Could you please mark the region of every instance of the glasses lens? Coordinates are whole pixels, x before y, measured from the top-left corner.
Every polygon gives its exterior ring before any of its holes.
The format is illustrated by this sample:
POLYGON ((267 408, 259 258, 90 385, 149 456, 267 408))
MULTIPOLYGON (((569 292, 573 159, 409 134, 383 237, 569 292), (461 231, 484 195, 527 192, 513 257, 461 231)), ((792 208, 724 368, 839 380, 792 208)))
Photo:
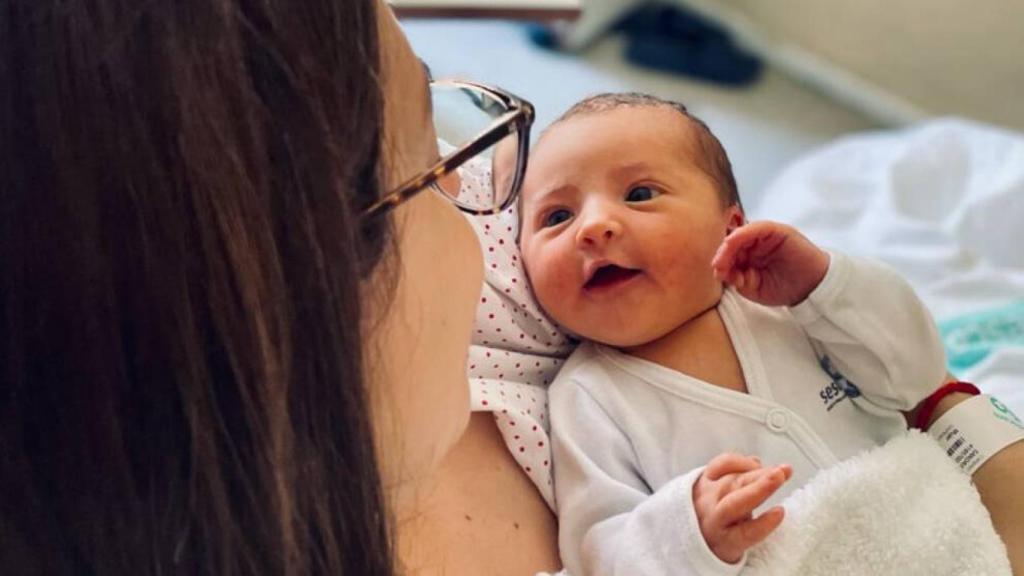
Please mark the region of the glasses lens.
MULTIPOLYGON (((474 210, 490 210, 502 205, 511 194, 519 159, 519 133, 513 133, 506 136, 477 155, 459 168, 456 173, 439 181, 439 187, 459 204, 474 210)), ((446 155, 470 143, 496 124, 500 118, 510 111, 504 103, 485 91, 471 87, 440 84, 434 84, 431 88, 433 103, 435 128, 438 138, 442 141, 441 154, 446 155)))

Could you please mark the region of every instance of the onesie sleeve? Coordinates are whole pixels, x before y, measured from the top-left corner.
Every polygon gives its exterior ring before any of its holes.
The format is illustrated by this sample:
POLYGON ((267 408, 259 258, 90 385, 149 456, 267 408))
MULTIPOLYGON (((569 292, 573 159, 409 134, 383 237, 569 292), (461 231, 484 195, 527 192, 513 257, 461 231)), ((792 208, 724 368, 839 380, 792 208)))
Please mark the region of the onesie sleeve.
POLYGON ((905 411, 911 409, 940 386, 946 375, 946 358, 939 334, 933 318, 913 289, 898 273, 882 263, 831 252, 829 269, 820 285, 804 301, 790 310, 810 337, 826 370, 835 370, 856 387, 866 400, 885 409, 905 411))
POLYGON ((701 533, 693 506, 692 487, 704 468, 693 470, 670 481, 654 491, 645 482, 631 443, 596 400, 573 380, 557 380, 550 390, 556 498, 559 516, 559 548, 565 570, 570 574, 605 575, 689 575, 728 576, 738 574, 745 564, 746 556, 735 564, 728 564, 717 558, 707 545, 701 533))

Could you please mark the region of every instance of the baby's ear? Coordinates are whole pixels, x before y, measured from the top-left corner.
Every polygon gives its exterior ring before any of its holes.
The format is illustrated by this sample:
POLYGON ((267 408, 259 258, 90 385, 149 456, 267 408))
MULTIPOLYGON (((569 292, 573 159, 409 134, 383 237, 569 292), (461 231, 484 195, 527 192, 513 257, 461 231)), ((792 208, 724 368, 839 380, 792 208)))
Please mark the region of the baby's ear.
POLYGON ((727 208, 726 212, 728 220, 727 221, 727 234, 731 233, 736 229, 742 226, 746 223, 742 208, 737 204, 733 204, 727 208))

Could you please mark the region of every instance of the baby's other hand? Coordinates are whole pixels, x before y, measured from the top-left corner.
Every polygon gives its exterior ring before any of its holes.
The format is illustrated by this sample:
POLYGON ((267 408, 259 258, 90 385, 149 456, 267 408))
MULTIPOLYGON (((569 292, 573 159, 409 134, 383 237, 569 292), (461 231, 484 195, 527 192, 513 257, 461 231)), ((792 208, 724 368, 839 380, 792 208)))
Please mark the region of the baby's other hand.
POLYGON ((748 299, 769 306, 793 306, 803 301, 822 281, 827 271, 829 263, 829 254, 819 248, 793 227, 772 221, 757 221, 737 228, 724 239, 712 261, 714 276, 721 281, 733 285, 739 293, 748 299))
POLYGON ((693 500, 702 535, 713 553, 721 560, 731 564, 739 561, 746 550, 760 542, 779 526, 784 516, 783 507, 773 507, 754 519, 753 511, 775 493, 792 475, 792 469, 788 464, 765 469, 757 458, 724 452, 710 461, 693 488, 693 500))

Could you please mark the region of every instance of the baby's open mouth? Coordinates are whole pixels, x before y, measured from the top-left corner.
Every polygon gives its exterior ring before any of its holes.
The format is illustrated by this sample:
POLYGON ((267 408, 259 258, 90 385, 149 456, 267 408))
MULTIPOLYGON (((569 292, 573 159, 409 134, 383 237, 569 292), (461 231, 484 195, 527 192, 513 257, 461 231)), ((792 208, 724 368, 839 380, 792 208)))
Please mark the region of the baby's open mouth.
POLYGON ((584 284, 584 289, 588 290, 613 286, 629 280, 639 274, 641 270, 630 269, 621 267, 614 265, 606 265, 597 269, 588 281, 584 284))

